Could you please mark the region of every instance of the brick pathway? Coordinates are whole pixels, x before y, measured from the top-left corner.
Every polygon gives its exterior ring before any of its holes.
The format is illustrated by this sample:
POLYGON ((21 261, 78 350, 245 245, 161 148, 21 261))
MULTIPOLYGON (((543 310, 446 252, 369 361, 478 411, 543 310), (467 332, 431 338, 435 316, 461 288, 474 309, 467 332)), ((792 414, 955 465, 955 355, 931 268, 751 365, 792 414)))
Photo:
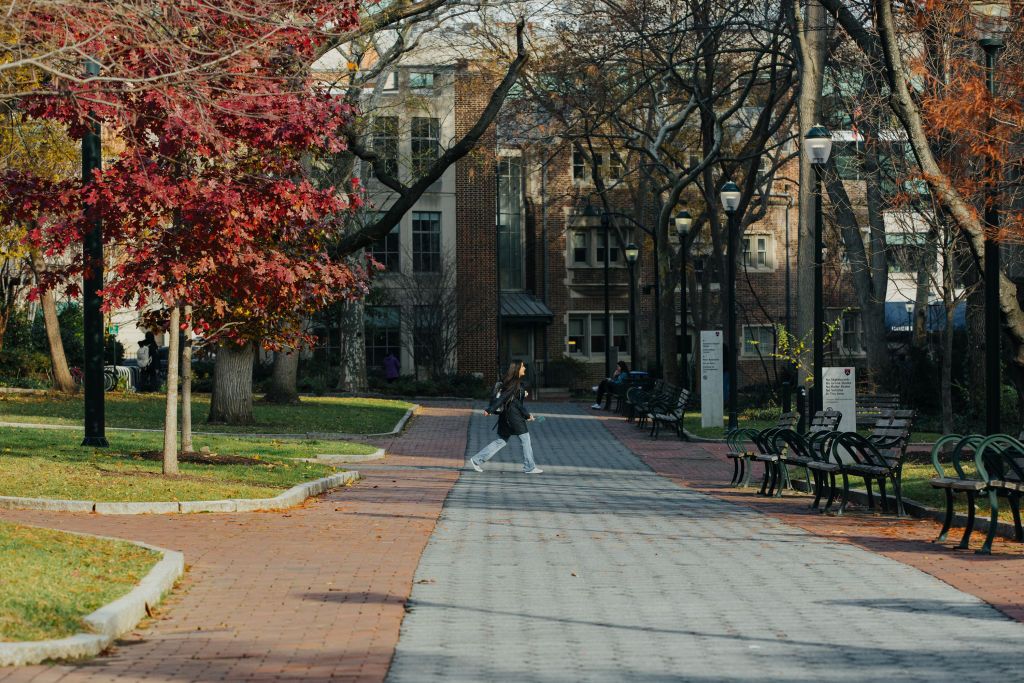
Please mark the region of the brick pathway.
MULTIPOLYGON (((732 475, 732 463, 725 457, 726 447, 720 444, 686 444, 668 434, 655 441, 647 437, 648 431, 639 430, 619 417, 602 416, 608 430, 655 471, 689 487, 759 511, 818 535, 851 543, 907 564, 934 576, 962 591, 975 595, 1015 619, 1024 622, 1024 545, 997 536, 992 557, 951 549, 960 539, 963 529, 954 527, 949 536, 956 542, 943 545, 932 543, 942 526, 933 520, 896 519, 891 515, 877 515, 851 508, 842 518, 821 515, 808 510, 809 498, 787 491, 783 498, 767 498, 756 495, 752 489, 735 489, 727 485, 732 475)), ((976 532, 972 538, 972 549, 981 546, 985 534, 976 532)), ((761 470, 757 464, 754 475, 760 476, 761 470)))
POLYGON ((3 519, 140 540, 184 552, 190 570, 183 584, 160 610, 160 617, 119 642, 111 654, 77 665, 0 670, 1 681, 201 681, 294 680, 383 681, 390 663, 417 562, 458 472, 466 442, 467 407, 425 406, 403 435, 389 443, 389 456, 366 469, 367 479, 354 487, 329 494, 288 512, 272 513, 119 517, 20 512, 0 512, 3 519))
MULTIPOLYGON (((392 683, 521 683, 717 681, 941 681, 1022 680, 1024 661, 1017 654, 1024 645, 1024 626, 1007 618, 987 604, 912 567, 848 543, 834 542, 746 507, 678 485, 652 471, 580 408, 548 405, 534 408, 552 417, 532 430, 541 476, 522 475, 516 450, 500 454, 482 474, 466 472, 454 486, 421 563, 388 681, 392 683)), ((491 420, 477 415, 470 424, 469 454, 492 438, 491 420)))

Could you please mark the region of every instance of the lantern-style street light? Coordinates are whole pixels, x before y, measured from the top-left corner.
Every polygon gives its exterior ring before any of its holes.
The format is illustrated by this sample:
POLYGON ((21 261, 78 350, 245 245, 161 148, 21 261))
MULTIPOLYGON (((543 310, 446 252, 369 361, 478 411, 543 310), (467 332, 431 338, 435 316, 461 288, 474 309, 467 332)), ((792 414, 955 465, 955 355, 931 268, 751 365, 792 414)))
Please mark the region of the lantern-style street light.
POLYGON ((814 294, 813 355, 814 377, 811 399, 811 415, 823 408, 822 379, 822 370, 824 359, 824 347, 823 254, 823 214, 822 207, 823 167, 828 161, 832 148, 832 137, 830 131, 821 124, 817 124, 808 131, 803 140, 803 150, 815 170, 814 272, 814 294))
POLYGON ((727 235, 727 267, 726 276, 727 290, 726 307, 727 318, 726 341, 729 347, 726 357, 726 365, 728 401, 728 430, 735 430, 738 426, 738 393, 737 363, 738 347, 736 341, 736 309, 735 292, 736 264, 735 253, 737 238, 737 215, 742 195, 738 186, 733 181, 727 181, 720 191, 720 199, 728 218, 727 235))
POLYGON ((681 331, 680 340, 681 347, 680 352, 681 359, 680 370, 680 387, 689 388, 688 348, 687 277, 687 252, 688 248, 687 239, 693 222, 692 215, 684 208, 676 216, 674 220, 676 230, 680 245, 680 327, 681 331))

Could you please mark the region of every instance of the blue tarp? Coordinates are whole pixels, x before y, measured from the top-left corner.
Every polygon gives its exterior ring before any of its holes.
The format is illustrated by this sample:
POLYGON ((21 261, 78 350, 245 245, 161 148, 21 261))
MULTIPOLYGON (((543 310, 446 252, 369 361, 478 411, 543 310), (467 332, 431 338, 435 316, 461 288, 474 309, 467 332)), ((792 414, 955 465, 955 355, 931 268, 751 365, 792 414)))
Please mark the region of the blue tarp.
MULTIPOLYGON (((886 302, 885 307, 886 328, 891 332, 909 332, 911 327, 911 320, 906 308, 906 302, 886 302)), ((927 314, 927 332, 937 332, 945 329, 945 308, 940 302, 928 305, 927 314)), ((961 330, 966 328, 966 302, 960 302, 957 306, 954 313, 954 330, 961 330)))

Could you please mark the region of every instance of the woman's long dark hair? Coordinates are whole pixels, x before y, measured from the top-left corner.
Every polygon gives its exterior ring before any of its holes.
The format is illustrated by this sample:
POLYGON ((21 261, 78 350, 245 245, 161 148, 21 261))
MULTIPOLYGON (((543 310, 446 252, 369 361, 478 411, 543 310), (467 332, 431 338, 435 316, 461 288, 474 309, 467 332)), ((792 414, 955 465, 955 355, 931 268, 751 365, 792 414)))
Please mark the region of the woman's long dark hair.
POLYGON ((620 372, 625 374, 629 374, 629 369, 628 364, 624 361, 619 360, 617 364, 620 372))
POLYGON ((524 364, 522 361, 512 361, 502 381, 501 393, 505 395, 518 395, 521 385, 522 380, 521 373, 521 369, 524 364))

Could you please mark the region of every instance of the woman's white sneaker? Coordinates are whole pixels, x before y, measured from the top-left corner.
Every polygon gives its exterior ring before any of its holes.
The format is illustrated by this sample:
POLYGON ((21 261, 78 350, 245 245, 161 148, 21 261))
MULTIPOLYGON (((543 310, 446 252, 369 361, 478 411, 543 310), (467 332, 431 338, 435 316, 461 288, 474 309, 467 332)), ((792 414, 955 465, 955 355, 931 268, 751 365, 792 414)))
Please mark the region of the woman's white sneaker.
POLYGON ((481 466, 472 458, 470 458, 469 463, 472 468, 477 472, 483 472, 483 470, 481 466))
POLYGON ((536 467, 531 470, 524 473, 527 474, 538 474, 543 473, 543 472, 542 468, 536 467))

